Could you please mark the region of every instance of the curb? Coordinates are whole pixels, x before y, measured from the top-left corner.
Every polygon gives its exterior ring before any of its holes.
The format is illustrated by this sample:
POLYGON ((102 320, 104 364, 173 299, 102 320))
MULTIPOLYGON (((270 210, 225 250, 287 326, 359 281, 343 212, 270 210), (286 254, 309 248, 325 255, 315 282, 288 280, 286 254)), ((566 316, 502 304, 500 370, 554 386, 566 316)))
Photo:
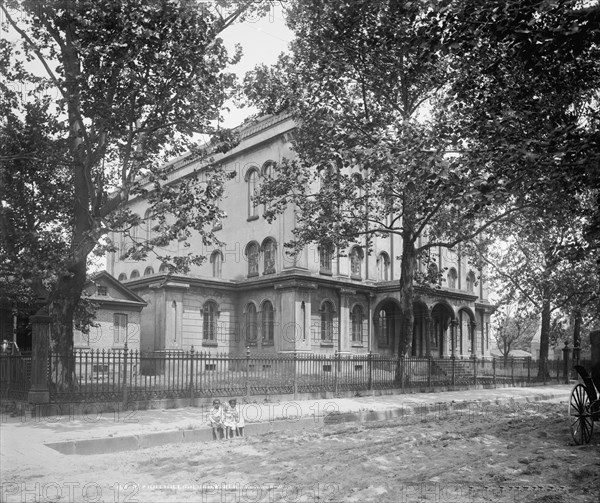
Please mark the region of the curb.
MULTIPOLYGON (((245 428, 246 434, 264 435, 277 431, 317 430, 327 426, 353 422, 372 422, 399 419, 405 422, 409 420, 420 421, 432 419, 447 420, 454 416, 461 418, 466 411, 472 417, 485 414, 485 407, 529 403, 555 399, 563 396, 556 394, 542 394, 526 397, 497 398, 492 400, 483 400, 445 401, 411 405, 410 400, 400 406, 381 411, 333 412, 328 414, 286 418, 282 418, 270 421, 247 423, 245 428)), ((169 444, 213 442, 212 430, 208 428, 157 432, 141 434, 45 443, 44 445, 65 455, 88 455, 112 453, 143 449, 169 444)))

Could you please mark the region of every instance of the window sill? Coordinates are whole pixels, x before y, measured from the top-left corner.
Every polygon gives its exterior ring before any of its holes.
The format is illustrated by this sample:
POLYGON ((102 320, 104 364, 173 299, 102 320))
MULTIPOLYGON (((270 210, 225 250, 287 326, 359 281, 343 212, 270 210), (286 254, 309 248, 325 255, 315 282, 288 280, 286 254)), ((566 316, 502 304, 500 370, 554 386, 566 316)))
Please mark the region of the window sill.
POLYGON ((259 274, 257 271, 256 273, 252 273, 248 274, 247 278, 248 277, 249 278, 254 277, 258 277, 259 275, 259 274))
POLYGON ((351 347, 361 348, 365 346, 361 343, 353 343, 352 342, 351 347))
POLYGON ((333 342, 325 341, 321 341, 320 344, 321 347, 332 347, 334 346, 333 342))
POLYGON ((352 274, 351 277, 352 280, 355 280, 362 281, 362 276, 358 275, 356 275, 352 274))
POLYGON ((205 340, 202 341, 202 346, 207 347, 217 347, 218 345, 219 344, 215 341, 205 340))
POLYGON ((319 274, 328 276, 332 276, 332 271, 327 269, 320 269, 319 274))
POLYGON ((262 273, 264 274, 262 275, 266 275, 275 274, 275 269, 271 269, 262 273))
POLYGON ((252 215, 251 217, 250 215, 247 219, 248 222, 258 220, 259 218, 259 216, 257 215, 252 215))
POLYGON ((262 344, 263 347, 269 346, 270 347, 274 346, 274 342, 272 341, 268 341, 270 342, 263 341, 262 344))

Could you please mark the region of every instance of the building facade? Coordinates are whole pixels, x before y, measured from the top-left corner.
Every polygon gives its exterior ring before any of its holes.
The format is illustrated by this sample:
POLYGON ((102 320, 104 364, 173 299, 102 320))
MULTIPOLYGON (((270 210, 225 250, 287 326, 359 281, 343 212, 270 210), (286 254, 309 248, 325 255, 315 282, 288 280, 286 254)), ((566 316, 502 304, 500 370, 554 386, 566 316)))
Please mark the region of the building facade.
MULTIPOLYGON (((228 217, 215 225, 217 236, 225 245, 221 248, 208 248, 192 236, 189 249, 174 241, 163 252, 170 255, 192 252, 204 254, 208 259, 185 275, 169 274, 158 259, 141 261, 121 260, 118 252, 110 254, 107 261, 107 270, 146 302, 141 318, 140 348, 144 351, 181 350, 195 349, 215 353, 244 354, 248 350, 259 353, 309 352, 323 354, 371 353, 390 355, 397 353, 400 320, 399 291, 401 241, 399 236, 376 238, 371 253, 357 245, 339 255, 332 250, 309 246, 298 256, 288 256, 283 245, 293 238, 294 212, 291 207, 270 224, 262 215, 262 209, 251 200, 255 190, 274 164, 295 156, 290 147, 294 124, 290 116, 280 115, 265 118, 240 130, 241 143, 230 152, 214 156, 212 161, 237 175, 228 184, 221 205, 228 217)), ((491 307, 487 300, 487 290, 482 274, 452 251, 436 250, 435 264, 445 277, 437 288, 416 288, 415 321, 412 349, 413 356, 449 357, 453 351, 457 357, 489 356, 489 316, 491 307)), ((211 166, 185 156, 172 163, 171 180, 186 176, 195 170, 210 170, 211 166)), ((138 199, 130 202, 132 210, 142 216, 148 211, 144 200, 138 199)), ((151 225, 145 224, 136 231, 150 237, 151 225)), ((122 238, 113 236, 115 242, 122 238)))
POLYGON ((141 325, 141 312, 146 305, 144 301, 133 292, 105 271, 101 271, 90 278, 85 284, 83 296, 92 302, 95 309, 94 322, 85 333, 78 329, 74 330, 74 349, 111 350, 120 350, 126 347, 134 351, 140 349, 141 325))

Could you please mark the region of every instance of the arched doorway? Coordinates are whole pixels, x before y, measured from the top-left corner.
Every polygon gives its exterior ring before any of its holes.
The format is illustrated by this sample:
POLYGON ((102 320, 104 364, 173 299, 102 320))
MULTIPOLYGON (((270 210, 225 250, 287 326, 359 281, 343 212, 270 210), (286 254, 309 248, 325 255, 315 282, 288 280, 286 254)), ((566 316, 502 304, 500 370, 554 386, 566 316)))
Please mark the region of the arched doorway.
POLYGON ((476 352, 474 336, 475 321, 473 313, 468 309, 463 309, 458 311, 457 342, 456 340, 457 348, 457 355, 463 357, 468 357, 476 352))
POLYGON ((427 306, 422 302, 415 302, 413 305, 414 320, 413 325, 413 331, 411 355, 421 357, 425 356, 427 352, 427 341, 426 341, 428 329, 429 317, 429 311, 427 306))
POLYGON ((374 313, 374 330, 375 334, 373 347, 377 352, 391 355, 397 353, 398 345, 398 336, 400 328, 401 316, 400 309, 397 303, 391 299, 386 299, 376 306, 374 313))
POLYGON ((454 319, 454 313, 451 307, 444 303, 438 303, 433 307, 431 315, 432 319, 431 344, 431 352, 433 357, 440 357, 449 356, 451 353, 451 323, 454 319))

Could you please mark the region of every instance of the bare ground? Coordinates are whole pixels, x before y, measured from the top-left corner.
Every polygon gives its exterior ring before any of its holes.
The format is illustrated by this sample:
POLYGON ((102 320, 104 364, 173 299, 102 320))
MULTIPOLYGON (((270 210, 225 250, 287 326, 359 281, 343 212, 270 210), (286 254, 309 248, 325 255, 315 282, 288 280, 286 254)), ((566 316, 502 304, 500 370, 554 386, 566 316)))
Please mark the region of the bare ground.
POLYGON ((290 431, 207 443, 167 445, 138 451, 88 456, 64 456, 64 464, 40 468, 33 465, 19 467, 2 467, 2 501, 10 501, 199 502, 373 501, 473 503, 477 502, 596 503, 600 501, 600 427, 598 422, 590 445, 574 446, 567 427, 566 403, 535 403, 510 407, 496 406, 449 415, 444 413, 378 422, 328 424, 315 431, 290 431))

